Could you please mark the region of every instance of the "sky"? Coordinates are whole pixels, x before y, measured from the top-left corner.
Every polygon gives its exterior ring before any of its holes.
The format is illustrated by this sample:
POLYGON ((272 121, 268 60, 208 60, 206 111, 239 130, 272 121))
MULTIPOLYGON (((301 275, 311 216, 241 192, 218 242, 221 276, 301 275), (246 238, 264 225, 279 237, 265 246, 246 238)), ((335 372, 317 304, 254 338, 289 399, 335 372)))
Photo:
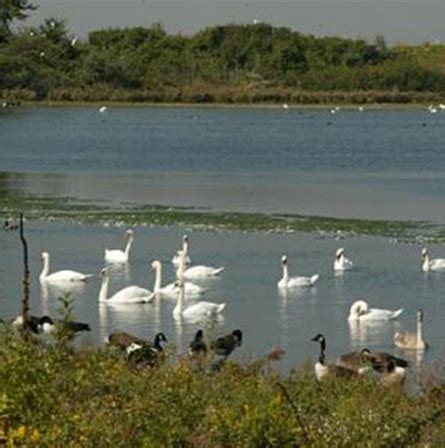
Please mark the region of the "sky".
POLYGON ((112 27, 148 26, 159 21, 168 32, 190 35, 208 26, 231 23, 247 24, 256 20, 278 26, 286 26, 296 31, 322 36, 328 35, 355 38, 364 38, 372 42, 377 35, 383 35, 388 43, 393 44, 398 43, 445 42, 445 0, 49 0, 48 0, 32 0, 40 8, 32 13, 26 24, 35 25, 41 23, 44 18, 52 16, 66 19, 68 29, 74 34, 85 40, 89 31, 112 27))

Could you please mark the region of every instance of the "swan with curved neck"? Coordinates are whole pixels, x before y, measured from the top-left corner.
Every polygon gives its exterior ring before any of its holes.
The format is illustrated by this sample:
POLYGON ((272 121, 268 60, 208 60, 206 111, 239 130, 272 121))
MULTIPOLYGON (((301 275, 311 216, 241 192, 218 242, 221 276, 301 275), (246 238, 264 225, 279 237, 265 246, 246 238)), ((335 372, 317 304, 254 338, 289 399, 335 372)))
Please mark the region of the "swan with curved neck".
POLYGON ((85 282, 89 278, 93 276, 92 274, 84 274, 76 271, 68 270, 63 270, 59 271, 49 274, 50 262, 50 256, 48 252, 42 252, 41 257, 43 263, 43 267, 39 278, 41 282, 55 283, 64 282, 85 282))
POLYGON ((346 259, 345 253, 345 249, 343 248, 339 248, 336 252, 336 254, 334 264, 334 270, 339 271, 351 270, 354 266, 353 262, 347 258, 346 259))
POLYGON ((179 295, 176 306, 173 311, 173 316, 175 319, 179 319, 183 318, 187 320, 196 321, 219 318, 226 306, 225 302, 220 304, 202 301, 188 306, 184 308, 185 293, 184 282, 180 279, 176 284, 179 289, 179 295))
POLYGON ((357 300, 351 305, 350 309, 350 313, 348 319, 350 321, 358 321, 381 320, 394 320, 403 312, 403 308, 394 311, 385 309, 370 308, 368 304, 365 300, 357 300))
POLYGON ((404 349, 414 349, 423 350, 428 348, 428 344, 424 341, 423 311, 418 309, 416 313, 417 321, 417 328, 415 333, 407 332, 396 332, 394 335, 394 342, 397 347, 404 349))
POLYGON ((200 265, 191 267, 186 270, 186 262, 188 254, 188 245, 184 248, 187 250, 183 250, 180 259, 180 263, 177 272, 177 278, 181 280, 186 280, 207 278, 214 277, 220 274, 224 269, 224 267, 215 268, 210 266, 200 265))
POLYGON ((283 275, 278 284, 278 288, 284 289, 287 288, 291 289, 300 287, 313 286, 319 278, 319 274, 315 274, 309 277, 307 276, 298 276, 290 277, 288 267, 288 260, 286 255, 282 255, 281 262, 283 271, 283 275))
POLYGON ((100 290, 99 295, 99 302, 108 304, 119 303, 135 304, 140 303, 148 303, 154 300, 154 294, 150 291, 144 288, 139 287, 134 285, 126 287, 117 292, 113 296, 109 297, 108 296, 109 276, 106 268, 101 270, 102 281, 100 290))
MULTIPOLYGON (((177 287, 174 282, 169 284, 162 287, 162 274, 163 270, 162 263, 158 260, 154 260, 151 264, 151 269, 155 271, 154 293, 159 294, 163 296, 176 298, 179 292, 177 287)), ((201 295, 205 293, 206 289, 200 286, 190 282, 184 282, 185 294, 188 296, 192 295, 194 296, 201 295)))
MULTIPOLYGON (((182 254, 184 253, 188 254, 188 236, 184 234, 183 239, 183 244, 182 249, 177 251, 175 255, 173 256, 172 261, 172 262, 176 269, 180 266, 182 254)), ((191 260, 189 256, 187 254, 185 262, 187 266, 191 264, 191 260)))
POLYGON ((422 270, 426 272, 430 271, 431 270, 445 270, 445 259, 443 258, 430 259, 429 256, 429 252, 427 248, 423 248, 422 251, 422 270))
POLYGON ((115 263, 127 263, 129 259, 130 250, 134 239, 134 232, 128 228, 125 233, 124 237, 126 241, 126 245, 124 250, 117 249, 113 250, 105 249, 105 257, 104 255, 105 262, 112 264, 115 263))

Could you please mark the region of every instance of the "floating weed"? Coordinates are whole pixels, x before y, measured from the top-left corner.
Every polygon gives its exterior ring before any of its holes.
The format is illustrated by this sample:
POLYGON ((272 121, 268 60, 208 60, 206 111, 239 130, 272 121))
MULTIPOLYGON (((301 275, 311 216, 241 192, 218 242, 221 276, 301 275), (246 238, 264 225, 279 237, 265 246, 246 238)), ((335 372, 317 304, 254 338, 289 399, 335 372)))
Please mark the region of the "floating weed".
POLYGON ((26 196, 8 196, 0 198, 0 213, 7 217, 24 211, 28 219, 82 223, 100 224, 104 226, 169 226, 178 225, 192 229, 201 230, 282 233, 308 232, 315 233, 321 238, 333 238, 339 240, 359 235, 371 235, 388 237, 398 241, 414 242, 421 244, 445 241, 445 230, 441 226, 423 222, 355 219, 343 219, 321 216, 309 216, 285 214, 241 213, 237 212, 225 213, 187 207, 175 207, 159 205, 133 205, 126 203, 116 207, 111 207, 103 202, 83 201, 71 197, 57 198, 26 196))

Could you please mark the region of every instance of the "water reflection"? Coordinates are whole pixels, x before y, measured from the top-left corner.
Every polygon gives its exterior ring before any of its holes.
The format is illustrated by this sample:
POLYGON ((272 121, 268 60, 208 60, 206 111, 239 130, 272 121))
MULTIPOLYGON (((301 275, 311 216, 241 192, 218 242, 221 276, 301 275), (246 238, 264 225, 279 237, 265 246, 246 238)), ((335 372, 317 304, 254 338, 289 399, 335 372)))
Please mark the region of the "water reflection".
POLYGON ((350 335, 351 346, 357 349, 366 345, 371 344, 381 343, 384 339, 388 337, 388 331, 391 330, 393 335, 400 327, 400 324, 396 321, 372 320, 365 321, 355 320, 348 320, 349 331, 350 335))
POLYGON ((84 282, 72 282, 50 283, 44 281, 40 283, 40 290, 41 308, 42 314, 50 315, 56 311, 53 306, 57 305, 59 307, 60 303, 60 299, 69 299, 73 300, 84 295, 86 286, 84 282))

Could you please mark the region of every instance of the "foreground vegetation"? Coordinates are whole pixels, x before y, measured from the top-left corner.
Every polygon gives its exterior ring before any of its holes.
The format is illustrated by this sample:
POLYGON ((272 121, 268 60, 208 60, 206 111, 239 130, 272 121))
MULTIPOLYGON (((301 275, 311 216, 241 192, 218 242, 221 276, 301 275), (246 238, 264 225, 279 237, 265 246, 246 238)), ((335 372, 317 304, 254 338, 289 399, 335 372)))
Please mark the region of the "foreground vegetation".
POLYGON ((45 348, 32 340, 26 342, 7 327, 0 350, 0 438, 7 446, 132 446, 249 447, 272 446, 287 447, 296 446, 319 447, 361 446, 372 447, 424 446, 437 447, 445 445, 445 388, 443 384, 425 387, 422 393, 412 396, 399 389, 382 389, 367 378, 352 381, 329 379, 320 384, 315 381, 311 367, 301 368, 284 377, 278 376, 271 367, 272 360, 267 357, 247 364, 227 363, 220 372, 211 374, 187 359, 168 360, 155 367, 140 368, 129 365, 121 355, 109 349, 89 349, 75 353, 62 341, 45 348))
POLYGON ((371 43, 361 39, 347 39, 336 37, 317 37, 300 33, 284 27, 276 27, 263 23, 244 25, 231 24, 206 28, 191 36, 169 34, 157 23, 148 28, 140 27, 91 31, 86 41, 80 41, 67 29, 63 20, 49 17, 40 27, 23 26, 13 33, 12 24, 32 13, 33 5, 27 0, 0 2, 0 97, 7 101, 30 100, 75 101, 176 102, 209 103, 280 103, 284 102, 304 104, 353 103, 407 103, 445 101, 445 46, 427 44, 419 46, 398 45, 388 48, 383 37, 379 36, 371 43))

